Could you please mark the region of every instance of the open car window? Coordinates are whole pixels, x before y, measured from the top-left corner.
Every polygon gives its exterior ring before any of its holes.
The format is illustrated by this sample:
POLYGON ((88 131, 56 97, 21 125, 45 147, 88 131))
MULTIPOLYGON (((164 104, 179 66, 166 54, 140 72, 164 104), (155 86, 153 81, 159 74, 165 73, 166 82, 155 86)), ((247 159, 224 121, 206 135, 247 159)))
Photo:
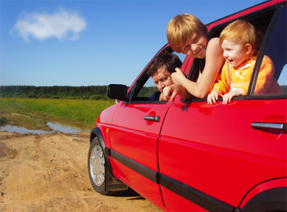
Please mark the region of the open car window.
MULTIPOLYGON (((156 86, 151 76, 148 75, 147 72, 149 69, 150 65, 146 68, 146 69, 141 75, 133 86, 133 87, 130 91, 130 102, 133 103, 139 104, 140 103, 164 103, 168 101, 159 101, 160 92, 156 86)), ((158 55, 166 51, 177 55, 181 61, 183 61, 185 57, 185 55, 174 52, 173 51, 168 45, 166 48, 161 51, 158 55)), ((154 57, 150 64, 151 64, 152 62, 156 57, 154 57)))
MULTIPOLYGON (((276 11, 276 8, 271 7, 269 8, 263 10, 265 11, 258 11, 239 18, 237 18, 223 24, 217 26, 209 30, 209 37, 211 38, 215 37, 219 37, 222 30, 230 23, 238 19, 240 19, 245 20, 249 22, 255 27, 257 31, 260 36, 261 34, 262 41, 267 31, 273 17, 276 11)), ((201 59, 194 59, 193 63, 188 74, 188 78, 192 81, 196 81, 198 77, 200 71, 203 70, 205 61, 201 59)), ((206 98, 201 99, 194 97, 193 98, 188 100, 182 100, 184 99, 181 100, 185 102, 198 101, 206 101, 206 98)), ((239 97, 235 97, 232 99, 244 99, 244 96, 237 96, 239 97)), ((286 42, 286 36, 285 38, 285 44, 286 42)), ((285 46, 284 45, 286 51, 286 44, 285 46)))
POLYGON ((147 80, 143 86, 142 86, 137 95, 135 99, 137 101, 158 101, 160 93, 154 83, 152 77, 148 76, 147 80))

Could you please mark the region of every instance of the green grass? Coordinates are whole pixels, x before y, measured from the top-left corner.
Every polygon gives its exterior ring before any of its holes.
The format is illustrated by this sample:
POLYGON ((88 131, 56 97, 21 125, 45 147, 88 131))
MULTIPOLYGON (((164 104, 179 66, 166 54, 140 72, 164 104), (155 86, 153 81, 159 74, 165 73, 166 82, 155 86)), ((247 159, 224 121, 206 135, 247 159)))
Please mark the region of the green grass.
POLYGON ((79 127, 83 129, 91 129, 93 126, 96 119, 102 110, 114 104, 114 100, 79 100, 57 99, 39 99, 17 98, 0 98, 0 107, 1 117, 3 120, 6 119, 6 123, 18 126, 22 126, 31 129, 47 129, 46 123, 47 121, 56 122, 63 124, 75 126, 79 127))

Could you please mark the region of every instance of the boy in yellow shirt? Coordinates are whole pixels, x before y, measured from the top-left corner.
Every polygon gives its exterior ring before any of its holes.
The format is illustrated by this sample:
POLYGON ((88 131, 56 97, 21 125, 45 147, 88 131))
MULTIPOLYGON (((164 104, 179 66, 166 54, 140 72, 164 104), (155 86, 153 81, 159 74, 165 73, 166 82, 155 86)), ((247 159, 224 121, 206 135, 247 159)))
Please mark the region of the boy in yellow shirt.
MULTIPOLYGON (((250 23, 241 20, 237 20, 228 25, 220 34, 219 42, 223 50, 223 56, 226 61, 211 93, 207 97, 207 103, 211 104, 215 103, 219 96, 223 96, 223 104, 227 104, 235 96, 247 95, 248 89, 259 47, 256 32, 254 28, 250 23)), ((255 94, 278 93, 282 92, 277 82, 274 77, 274 67, 271 59, 265 55, 262 62, 257 81, 255 90, 255 94)))

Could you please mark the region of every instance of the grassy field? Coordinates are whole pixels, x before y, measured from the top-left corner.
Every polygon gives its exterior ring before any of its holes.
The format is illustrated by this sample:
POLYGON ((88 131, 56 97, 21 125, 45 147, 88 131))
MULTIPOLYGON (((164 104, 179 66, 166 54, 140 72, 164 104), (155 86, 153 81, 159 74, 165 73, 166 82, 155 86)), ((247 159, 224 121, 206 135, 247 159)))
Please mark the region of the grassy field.
POLYGON ((40 99, 18 98, 0 98, 0 117, 1 123, 25 127, 29 129, 40 129, 47 130, 46 121, 55 122, 60 123, 66 125, 70 125, 79 127, 83 129, 92 129, 95 121, 100 112, 106 108, 114 104, 114 100, 78 100, 56 99, 40 99))

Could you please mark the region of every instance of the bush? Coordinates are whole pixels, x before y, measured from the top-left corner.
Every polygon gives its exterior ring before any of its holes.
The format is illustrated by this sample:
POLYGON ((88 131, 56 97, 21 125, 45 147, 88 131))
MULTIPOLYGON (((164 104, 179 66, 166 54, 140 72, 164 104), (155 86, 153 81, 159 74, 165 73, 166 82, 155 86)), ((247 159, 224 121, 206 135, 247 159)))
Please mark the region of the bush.
POLYGON ((65 99, 76 99, 76 97, 72 96, 69 96, 65 97, 65 99))
POLYGON ((51 98, 51 95, 43 94, 41 94, 40 97, 43 98, 51 98))
POLYGON ((28 98, 37 98, 39 97, 35 94, 30 94, 29 93, 28 98))
POLYGON ((1 116, 0 117, 0 126, 2 126, 6 124, 7 123, 7 119, 5 117, 1 116))
POLYGON ((106 97, 102 95, 98 94, 97 95, 95 94, 96 95, 91 95, 89 98, 89 99, 94 100, 106 100, 106 97))

